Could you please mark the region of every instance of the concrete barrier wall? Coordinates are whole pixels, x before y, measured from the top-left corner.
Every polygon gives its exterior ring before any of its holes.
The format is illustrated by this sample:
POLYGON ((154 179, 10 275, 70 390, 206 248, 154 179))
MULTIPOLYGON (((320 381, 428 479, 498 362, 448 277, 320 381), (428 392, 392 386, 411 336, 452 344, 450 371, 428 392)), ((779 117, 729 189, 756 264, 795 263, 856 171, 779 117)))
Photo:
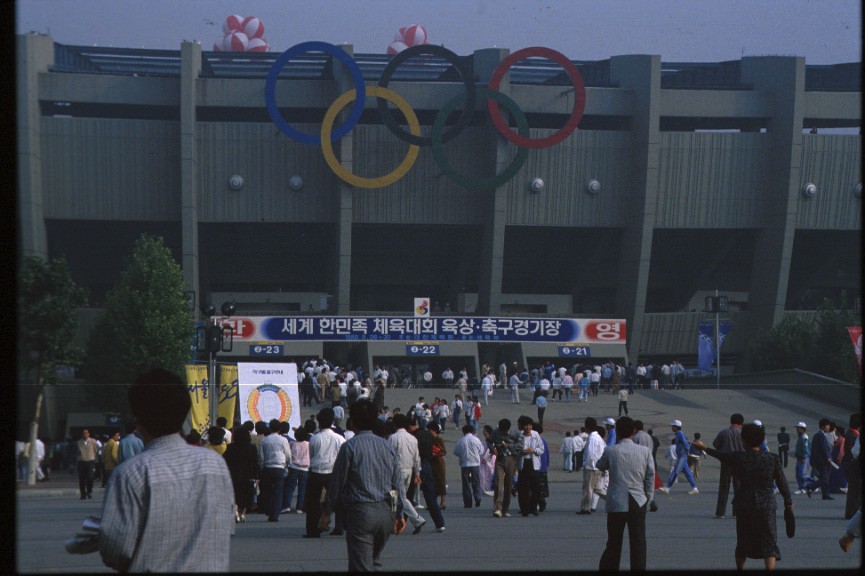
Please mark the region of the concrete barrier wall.
MULTIPOLYGON (((771 390, 787 390, 842 407, 857 408, 862 406, 862 386, 830 378, 802 370, 787 370, 727 375, 721 375, 720 384, 722 388, 764 389, 771 390)), ((692 378, 685 381, 688 388, 715 388, 717 385, 715 377, 692 378)))

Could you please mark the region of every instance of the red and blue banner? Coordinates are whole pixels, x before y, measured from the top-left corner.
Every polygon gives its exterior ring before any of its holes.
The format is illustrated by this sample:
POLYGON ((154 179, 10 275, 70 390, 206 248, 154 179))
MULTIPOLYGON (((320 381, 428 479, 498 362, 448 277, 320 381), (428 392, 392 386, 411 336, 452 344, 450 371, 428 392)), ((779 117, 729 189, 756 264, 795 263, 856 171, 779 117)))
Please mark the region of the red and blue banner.
POLYGON ((609 343, 624 344, 626 340, 626 324, 624 319, 583 319, 439 316, 423 318, 382 316, 378 317, 354 316, 291 316, 281 317, 244 318, 245 326, 255 326, 248 337, 257 341, 447 341, 531 342, 572 343, 609 343))

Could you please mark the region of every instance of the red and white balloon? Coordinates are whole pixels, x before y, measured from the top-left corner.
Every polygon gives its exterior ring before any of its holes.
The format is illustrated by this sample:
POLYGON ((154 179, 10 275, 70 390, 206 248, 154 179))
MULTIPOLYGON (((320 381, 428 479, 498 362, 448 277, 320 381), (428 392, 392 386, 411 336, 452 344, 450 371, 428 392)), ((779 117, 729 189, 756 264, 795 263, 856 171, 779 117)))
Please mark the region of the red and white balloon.
POLYGON ((388 46, 387 53, 392 55, 400 52, 408 47, 427 44, 427 34, 426 29, 421 25, 417 24, 413 24, 409 26, 400 28, 390 45, 388 46))
POLYGON ((213 51, 242 52, 269 52, 268 42, 263 38, 264 26, 260 19, 254 16, 245 17, 238 15, 232 15, 227 17, 222 27, 224 37, 218 42, 214 43, 213 51))

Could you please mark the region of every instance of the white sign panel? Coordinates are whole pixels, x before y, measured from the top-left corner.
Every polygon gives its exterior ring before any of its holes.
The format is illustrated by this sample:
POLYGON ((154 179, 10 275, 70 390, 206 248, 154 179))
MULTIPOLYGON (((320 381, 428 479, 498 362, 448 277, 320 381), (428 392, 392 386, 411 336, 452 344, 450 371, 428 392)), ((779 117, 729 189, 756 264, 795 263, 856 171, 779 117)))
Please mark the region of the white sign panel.
POLYGON ((300 404, 296 363, 238 363, 238 378, 241 421, 251 420, 268 422, 275 418, 280 421, 287 421, 292 428, 301 426, 300 404))
POLYGON ((426 318, 430 316, 430 302, 431 302, 429 298, 414 298, 414 317, 419 318, 426 318))

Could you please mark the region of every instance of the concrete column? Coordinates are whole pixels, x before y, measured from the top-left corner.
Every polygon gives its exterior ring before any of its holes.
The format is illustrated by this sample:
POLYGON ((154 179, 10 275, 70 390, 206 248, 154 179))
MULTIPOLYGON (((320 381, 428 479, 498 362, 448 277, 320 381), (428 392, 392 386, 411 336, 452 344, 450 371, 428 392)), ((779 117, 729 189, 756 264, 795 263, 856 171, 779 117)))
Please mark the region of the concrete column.
POLYGON ((196 127, 197 82, 201 69, 201 45, 191 42, 182 42, 181 47, 180 109, 181 196, 182 269, 186 289, 195 291, 198 304, 206 300, 200 292, 198 237, 198 177, 196 127))
POLYGON ((636 364, 641 348, 641 334, 644 318, 658 190, 659 137, 661 60, 659 56, 645 55, 611 57, 610 62, 610 79, 619 83, 620 88, 631 91, 633 96, 631 167, 628 184, 631 200, 625 204, 626 212, 618 274, 616 305, 617 312, 627 320, 629 359, 636 364))
MULTIPOLYGON (((336 199, 337 203, 337 219, 335 223, 336 243, 336 267, 335 306, 329 312, 345 316, 350 313, 351 269, 353 214, 353 187, 341 179, 337 179, 336 199)), ((342 166, 349 171, 353 171, 353 132, 350 132, 337 141, 334 147, 342 166)), ((354 88, 351 77, 338 61, 334 61, 332 68, 335 82, 339 87, 338 94, 354 88)), ((337 125, 344 121, 350 109, 350 104, 340 113, 337 125)), ((343 50, 353 57, 353 45, 342 45, 343 50)))
POLYGON ((761 228, 757 236, 751 274, 747 314, 743 315, 741 326, 735 328, 746 339, 751 339, 759 329, 769 329, 782 320, 786 301, 795 232, 798 203, 804 201, 800 188, 800 181, 805 90, 805 59, 798 57, 743 57, 741 65, 741 82, 753 84, 754 90, 766 93, 774 104, 767 131, 771 142, 765 175, 763 211, 761 215, 761 228))
POLYGON ((17 104, 16 127, 17 145, 18 231, 20 240, 17 246, 19 258, 32 253, 47 258, 48 254, 46 229, 44 219, 41 150, 41 115, 39 103, 38 78, 39 74, 47 71, 54 62, 54 44, 51 37, 37 34, 16 35, 16 96, 17 104))
MULTIPOLYGON (((478 192, 485 195, 486 207, 482 237, 477 312, 481 314, 495 316, 501 313, 501 301, 506 215, 507 187, 501 186, 493 190, 478 192)), ((486 86, 494 70, 508 54, 509 50, 493 48, 475 51, 473 59, 474 79, 479 85, 486 86)), ((499 136, 489 117, 486 121, 489 145, 493 147, 494 168, 490 171, 490 176, 505 170, 511 161, 507 140, 499 136)), ((499 91, 510 96, 509 74, 506 74, 499 86, 499 91)), ((476 108, 478 114, 485 114, 485 103, 478 101, 476 108)))

